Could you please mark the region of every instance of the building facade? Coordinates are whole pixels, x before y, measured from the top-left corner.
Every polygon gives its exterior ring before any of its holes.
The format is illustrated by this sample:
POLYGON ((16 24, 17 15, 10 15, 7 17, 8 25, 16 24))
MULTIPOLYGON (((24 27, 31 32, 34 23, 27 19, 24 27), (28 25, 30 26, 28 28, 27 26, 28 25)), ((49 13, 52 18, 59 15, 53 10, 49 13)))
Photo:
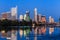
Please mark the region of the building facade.
POLYGON ((41 22, 44 23, 46 22, 46 16, 41 16, 41 22))
POLYGON ((41 14, 39 14, 39 22, 41 22, 41 14))
POLYGON ((22 15, 21 16, 20 14, 19 19, 21 22, 24 18, 24 16, 22 15))
POLYGON ((11 9, 11 15, 12 17, 11 16, 12 20, 16 20, 17 18, 17 6, 12 8, 11 9))
POLYGON ((24 20, 26 21, 30 21, 30 18, 29 13, 31 12, 27 11, 26 10, 26 14, 24 16, 24 20))
POLYGON ((50 16, 49 17, 49 23, 54 23, 54 19, 50 16))
POLYGON ((9 12, 10 13, 5 12, 5 13, 0 14, 2 15, 1 18, 2 19, 6 19, 11 20, 11 13, 9 12))
POLYGON ((37 22, 37 8, 35 8, 34 11, 34 21, 37 22))

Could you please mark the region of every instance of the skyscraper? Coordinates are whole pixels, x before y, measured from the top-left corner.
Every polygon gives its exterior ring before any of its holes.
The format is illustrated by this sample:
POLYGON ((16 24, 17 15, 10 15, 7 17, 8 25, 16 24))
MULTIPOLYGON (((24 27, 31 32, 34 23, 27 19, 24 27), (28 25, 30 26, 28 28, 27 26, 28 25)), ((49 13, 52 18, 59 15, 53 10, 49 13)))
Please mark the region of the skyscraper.
POLYGON ((24 20, 26 21, 26 13, 24 16, 24 20))
POLYGON ((37 15, 37 22, 39 22, 39 15, 37 15))
POLYGON ((7 13, 2 13, 2 19, 7 19, 7 13))
POLYGON ((35 8, 34 11, 34 21, 37 22, 37 8, 35 8))
POLYGON ((13 20, 17 19, 17 6, 12 8, 11 9, 11 15, 13 20))
POLYGON ((26 14, 24 16, 24 20, 26 21, 30 21, 30 18, 29 13, 31 12, 27 11, 26 10, 26 14))
POLYGON ((2 19, 2 15, 0 13, 0 21, 2 19))
POLYGON ((23 15, 20 15, 19 18, 20 21, 24 20, 23 19, 23 15))
POLYGON ((50 16, 49 17, 49 23, 54 23, 54 19, 50 16))
POLYGON ((46 21, 46 16, 44 15, 42 16, 41 17, 41 22, 45 23, 46 21))
POLYGON ((11 12, 6 12, 7 16, 7 19, 10 20, 11 20, 11 12))
POLYGON ((39 22, 41 22, 41 14, 39 14, 39 22))
POLYGON ((5 12, 1 14, 1 16, 2 14, 1 19, 6 19, 11 20, 11 13, 9 12, 5 12))

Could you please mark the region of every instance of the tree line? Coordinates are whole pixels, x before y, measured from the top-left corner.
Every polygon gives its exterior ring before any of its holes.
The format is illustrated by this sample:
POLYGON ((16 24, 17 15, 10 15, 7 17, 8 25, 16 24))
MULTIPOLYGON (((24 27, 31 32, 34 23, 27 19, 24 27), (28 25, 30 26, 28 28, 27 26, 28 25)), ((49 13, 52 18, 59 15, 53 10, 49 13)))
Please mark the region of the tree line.
POLYGON ((23 21, 15 20, 10 20, 6 19, 4 20, 0 20, 0 30, 9 30, 14 29, 15 30, 19 28, 18 26, 32 26, 32 20, 29 21, 29 22, 22 20, 23 21), (16 26, 18 27, 13 27, 16 26))

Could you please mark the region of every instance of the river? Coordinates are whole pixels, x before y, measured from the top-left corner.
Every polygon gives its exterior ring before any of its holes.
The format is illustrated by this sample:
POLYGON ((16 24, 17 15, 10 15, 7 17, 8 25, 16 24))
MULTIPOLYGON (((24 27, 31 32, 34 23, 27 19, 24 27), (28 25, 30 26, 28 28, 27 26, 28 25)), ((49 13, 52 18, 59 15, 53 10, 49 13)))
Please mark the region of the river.
POLYGON ((6 39, 11 40, 60 40, 60 27, 49 27, 44 26, 40 27, 36 27, 35 30, 33 27, 32 30, 28 29, 23 30, 21 29, 17 30, 13 30, 9 31, 6 33, 4 33, 4 29, 1 33, 0 31, 0 39, 3 40, 3 39, 8 40, 6 39))

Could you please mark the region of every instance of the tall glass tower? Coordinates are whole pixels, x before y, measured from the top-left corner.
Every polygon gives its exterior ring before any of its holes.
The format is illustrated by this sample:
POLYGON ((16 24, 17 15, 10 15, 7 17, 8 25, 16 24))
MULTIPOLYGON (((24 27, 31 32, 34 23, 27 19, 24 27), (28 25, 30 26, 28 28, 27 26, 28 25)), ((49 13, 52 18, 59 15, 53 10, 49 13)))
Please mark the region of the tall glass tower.
POLYGON ((34 21, 37 22, 37 8, 35 8, 34 11, 34 21))
POLYGON ((17 6, 12 8, 11 9, 11 16, 13 17, 10 17, 14 20, 17 19, 17 6))

